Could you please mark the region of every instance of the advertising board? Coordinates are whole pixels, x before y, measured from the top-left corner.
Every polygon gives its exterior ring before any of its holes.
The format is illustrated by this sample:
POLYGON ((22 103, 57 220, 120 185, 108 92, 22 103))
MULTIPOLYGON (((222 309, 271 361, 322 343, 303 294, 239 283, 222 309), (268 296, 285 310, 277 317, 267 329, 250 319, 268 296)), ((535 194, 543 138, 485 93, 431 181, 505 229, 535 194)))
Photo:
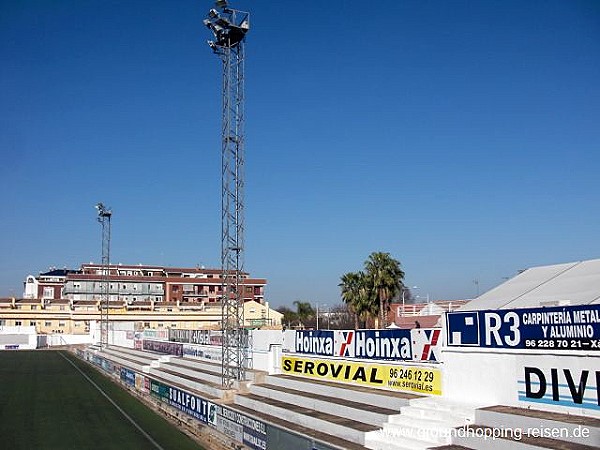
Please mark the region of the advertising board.
POLYGON ((295 344, 294 353, 311 355, 346 358, 390 360, 412 360, 411 339, 410 330, 400 329, 387 329, 383 330, 297 330, 295 334, 295 344))
POLYGON ((442 395, 441 383, 442 375, 440 369, 428 367, 378 363, 375 362, 309 358, 292 356, 283 356, 281 360, 281 368, 283 373, 296 376, 354 384, 389 390, 414 392, 433 395, 442 395))
POLYGON ((594 351, 600 351, 600 305, 582 305, 578 306, 538 308, 507 310, 494 310, 449 312, 446 317, 448 346, 520 349, 540 349, 594 351))

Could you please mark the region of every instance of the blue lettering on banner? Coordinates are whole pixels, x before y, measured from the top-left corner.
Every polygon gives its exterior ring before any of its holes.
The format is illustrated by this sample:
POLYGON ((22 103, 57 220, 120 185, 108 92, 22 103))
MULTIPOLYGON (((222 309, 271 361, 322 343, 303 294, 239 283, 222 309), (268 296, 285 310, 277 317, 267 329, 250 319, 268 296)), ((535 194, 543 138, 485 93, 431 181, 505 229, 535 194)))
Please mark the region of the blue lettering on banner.
POLYGON ((208 421, 208 402, 202 398, 182 390, 170 386, 168 387, 169 393, 169 404, 174 407, 189 415, 206 424, 208 421))
POLYGON ((546 349, 596 351, 600 350, 600 305, 582 305, 578 306, 538 308, 507 310, 491 310, 447 313, 447 346, 473 346, 490 348, 537 349, 546 349))
POLYGON ((122 367, 120 371, 120 376, 121 380, 125 382, 127 384, 133 386, 135 385, 135 372, 132 371, 126 368, 122 367))
POLYGON ((313 331, 297 330, 295 336, 295 353, 335 357, 383 360, 411 360, 413 356, 412 351, 410 330, 404 329, 386 329, 384 330, 319 330, 313 331))
POLYGON ((243 444, 250 448, 258 450, 266 450, 267 446, 266 435, 263 434, 255 430, 255 429, 244 426, 243 429, 243 444))
POLYGON ((263 450, 267 449, 267 428, 265 423, 261 421, 245 415, 226 407, 222 407, 220 412, 222 417, 243 426, 243 444, 250 448, 257 450, 263 450))

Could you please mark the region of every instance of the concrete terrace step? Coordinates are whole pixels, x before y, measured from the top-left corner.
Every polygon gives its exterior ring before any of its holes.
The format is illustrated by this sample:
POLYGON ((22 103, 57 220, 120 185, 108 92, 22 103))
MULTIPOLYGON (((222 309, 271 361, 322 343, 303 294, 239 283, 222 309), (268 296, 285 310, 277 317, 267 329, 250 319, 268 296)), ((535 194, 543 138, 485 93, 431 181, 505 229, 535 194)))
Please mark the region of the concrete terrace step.
POLYGON ((177 383, 209 396, 222 399, 228 399, 233 395, 232 391, 223 388, 221 384, 214 383, 194 376, 183 374, 176 370, 172 370, 163 368, 156 368, 152 367, 147 372, 149 376, 159 377, 170 382, 177 383))
MULTIPOLYGON (((206 371, 221 374, 222 372, 222 367, 221 363, 216 363, 200 359, 196 359, 187 357, 178 357, 172 359, 171 362, 182 366, 186 366, 192 368, 199 368, 206 371)), ((262 382, 267 372, 253 369, 246 369, 246 379, 255 382, 262 382)))
POLYGON ((265 378, 265 384, 307 392, 312 392, 319 395, 334 396, 338 398, 367 404, 371 404, 397 411, 403 406, 407 406, 411 400, 424 398, 420 395, 402 392, 381 390, 372 388, 319 380, 307 379, 289 375, 267 375, 265 378))
POLYGON ((99 355, 112 362, 131 369, 138 372, 142 373, 146 371, 149 365, 138 362, 140 361, 133 360, 120 356, 116 354, 101 352, 99 355))
POLYGON ((566 450, 598 450, 600 447, 600 442, 589 442, 589 445, 542 437, 532 437, 523 435, 518 438, 500 437, 492 438, 493 429, 490 427, 475 426, 468 427, 474 435, 470 437, 461 437, 455 439, 455 443, 461 445, 467 445, 480 450, 528 450, 543 449, 566 450), (486 438, 482 437, 476 437, 477 433, 481 435, 486 433, 491 437, 486 438))
MULTIPOLYGON (((587 445, 592 442, 600 448, 600 419, 584 416, 579 416, 560 413, 498 405, 479 409, 476 412, 476 424, 481 426, 494 427, 501 424, 505 427, 514 428, 518 428, 523 430, 544 428, 561 430, 566 435, 568 432, 570 442, 587 445), (589 433, 588 437, 577 436, 574 431, 581 427, 585 427, 589 433)), ((558 439, 564 439, 562 436, 558 439)))
POLYGON ((204 398, 205 399, 214 402, 220 402, 220 397, 207 395, 206 393, 192 388, 189 384, 166 379, 157 375, 153 374, 151 378, 155 379, 157 381, 176 387, 180 389, 194 394, 204 398))
POLYGON ((410 437, 397 434, 390 434, 389 431, 382 430, 366 433, 365 440, 365 446, 370 449, 375 450, 426 450, 432 448, 437 448, 435 444, 421 440, 411 439, 410 437))
MULTIPOLYGON (((453 423, 458 418, 462 419, 464 424, 471 424, 475 423, 475 413, 472 411, 451 411, 443 409, 434 409, 430 407, 422 407, 409 405, 411 406, 401 407, 401 417, 411 417, 416 419, 427 420, 446 421, 449 423, 453 423)), ((392 423, 395 418, 391 418, 392 423)), ((452 426, 458 426, 458 424, 452 426)))
POLYGON ((423 398, 411 400, 407 408, 403 408, 402 413, 409 415, 421 413, 424 414, 424 418, 434 418, 439 413, 440 419, 444 416, 460 417, 468 421, 474 422, 475 418, 475 411, 479 408, 489 406, 489 404, 482 404, 459 402, 445 399, 438 397, 423 397, 423 398), (411 414, 410 410, 411 408, 415 408, 411 414))
POLYGON ((270 415, 280 417, 281 419, 293 422, 305 427, 312 427, 320 430, 328 434, 360 444, 364 444, 364 436, 366 432, 378 430, 379 427, 343 417, 304 407, 287 403, 274 399, 249 393, 247 394, 236 394, 234 398, 234 404, 248 408, 255 411, 261 411, 270 415))
POLYGON ((294 422, 282 419, 281 417, 268 414, 263 411, 259 411, 236 404, 228 404, 227 407, 275 426, 284 429, 302 436, 310 438, 317 442, 342 450, 361 450, 366 448, 362 445, 339 437, 328 434, 311 427, 307 427, 294 422))
POLYGON ((222 375, 219 369, 218 372, 201 368, 202 366, 193 367, 193 366, 181 364, 178 359, 173 359, 167 362, 161 362, 159 366, 165 370, 173 371, 198 379, 216 384, 222 384, 222 375))
POLYGON ((397 414, 396 410, 359 402, 308 392, 266 384, 256 384, 250 386, 250 392, 254 394, 321 411, 327 413, 339 415, 342 410, 345 417, 380 427, 387 419, 389 415, 397 414))
POLYGON ((110 348, 107 348, 102 350, 99 354, 104 355, 112 355, 131 361, 135 362, 142 365, 150 365, 158 359, 150 357, 147 355, 138 355, 126 352, 124 352, 110 348))
POLYGON ((451 444, 453 431, 457 427, 465 426, 462 419, 458 418, 442 420, 430 419, 424 419, 412 417, 404 417, 401 415, 391 416, 388 423, 384 424, 384 430, 388 431, 391 435, 398 435, 410 437, 410 438, 434 443, 438 445, 444 445, 451 444))

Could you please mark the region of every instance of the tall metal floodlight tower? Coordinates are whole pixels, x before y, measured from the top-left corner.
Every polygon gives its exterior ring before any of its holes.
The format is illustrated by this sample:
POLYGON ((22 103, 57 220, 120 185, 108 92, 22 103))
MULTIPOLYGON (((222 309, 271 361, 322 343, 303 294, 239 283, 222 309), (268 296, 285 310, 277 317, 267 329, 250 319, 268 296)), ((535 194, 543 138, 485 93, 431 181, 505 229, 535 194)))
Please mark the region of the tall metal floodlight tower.
POLYGON ((204 23, 212 32, 215 38, 207 42, 215 54, 220 57, 223 65, 222 82, 222 149, 222 251, 221 255, 222 273, 222 314, 223 334, 222 383, 224 387, 230 388, 236 380, 244 380, 247 361, 247 335, 244 329, 243 298, 244 204, 244 56, 245 36, 249 28, 249 13, 231 9, 225 0, 218 0, 215 8, 210 9, 204 23))
POLYGON ((102 203, 98 203, 96 207, 98 214, 98 221, 102 226, 102 259, 101 292, 101 347, 104 348, 108 347, 109 324, 109 320, 108 316, 110 295, 109 291, 110 285, 110 278, 109 274, 110 268, 110 251, 111 229, 111 221, 112 211, 106 208, 102 203))

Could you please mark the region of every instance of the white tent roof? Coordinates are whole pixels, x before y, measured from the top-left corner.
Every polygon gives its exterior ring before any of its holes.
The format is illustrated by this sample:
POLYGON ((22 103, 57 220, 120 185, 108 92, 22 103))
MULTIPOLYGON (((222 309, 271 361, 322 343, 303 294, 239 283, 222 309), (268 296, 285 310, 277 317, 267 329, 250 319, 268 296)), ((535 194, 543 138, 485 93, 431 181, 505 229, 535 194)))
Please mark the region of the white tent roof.
POLYGON ((511 279, 487 292, 459 309, 465 310, 506 309, 595 304, 600 304, 600 259, 530 268, 511 279))

